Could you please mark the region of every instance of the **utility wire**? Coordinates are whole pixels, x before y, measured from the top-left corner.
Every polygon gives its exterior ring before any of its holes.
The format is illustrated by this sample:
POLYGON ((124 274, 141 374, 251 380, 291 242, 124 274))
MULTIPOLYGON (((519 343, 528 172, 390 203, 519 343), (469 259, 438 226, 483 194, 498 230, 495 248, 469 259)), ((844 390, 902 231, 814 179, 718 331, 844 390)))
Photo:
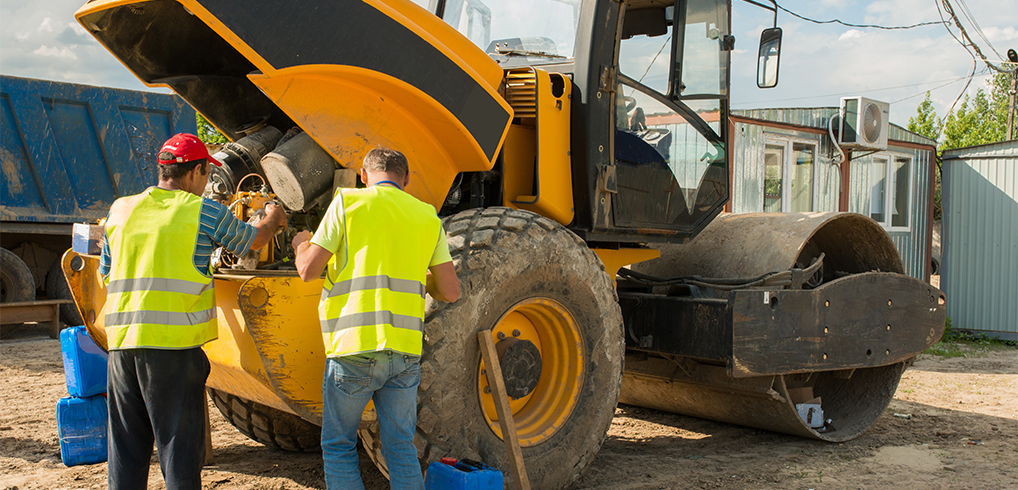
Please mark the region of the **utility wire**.
MULTIPOLYGON (((801 100, 817 98, 850 95, 856 95, 887 90, 891 90, 944 82, 944 84, 927 90, 930 91, 935 90, 970 77, 966 75, 961 77, 917 83, 912 83, 903 85, 888 87, 884 87, 859 91, 813 95, 808 96, 779 99, 774 99, 763 101, 740 102, 731 104, 734 105, 748 105, 764 103, 780 102, 801 100)), ((925 90, 917 95, 925 94, 925 90)), ((911 98, 916 96, 914 95, 906 98, 911 98)))
POLYGON ((907 97, 890 102, 890 104, 894 104, 917 97, 955 83, 969 77, 960 77, 943 84, 933 88, 911 95, 907 97))
POLYGON ((939 22, 935 21, 923 22, 907 26, 886 26, 867 24, 853 24, 844 22, 838 19, 820 21, 803 16, 788 9, 774 2, 775 6, 779 9, 784 11, 796 17, 806 21, 818 24, 826 24, 837 23, 848 27, 871 28, 889 30, 895 30, 910 29, 930 25, 939 25, 944 23, 943 21, 939 22))
MULTIPOLYGON (((944 9, 951 17, 965 39, 975 52, 984 63, 992 69, 1000 73, 1013 74, 1015 70, 1006 70, 991 63, 986 57, 975 43, 974 43, 955 13, 948 0, 942 0, 944 9)), ((963 42, 962 46, 967 46, 963 42)))
POLYGON ((943 12, 940 2, 936 2, 938 13, 944 22, 944 27, 955 40, 965 48, 972 58, 973 65, 968 80, 963 88, 952 103, 949 109, 945 115, 941 117, 941 124, 944 124, 948 115, 952 113, 955 106, 970 85, 971 79, 974 75, 977 62, 976 57, 969 48, 969 46, 964 43, 951 31, 949 23, 944 20, 943 12))
POLYGON ((963 15, 964 15, 973 26, 977 34, 996 55, 998 59, 1005 59, 994 47, 986 36, 968 7, 964 0, 958 0, 959 5, 963 15))
POLYGON ((649 72, 652 67, 665 47, 668 46, 672 36, 670 33, 655 56, 653 58, 645 71, 637 81, 641 83, 644 78, 649 72))

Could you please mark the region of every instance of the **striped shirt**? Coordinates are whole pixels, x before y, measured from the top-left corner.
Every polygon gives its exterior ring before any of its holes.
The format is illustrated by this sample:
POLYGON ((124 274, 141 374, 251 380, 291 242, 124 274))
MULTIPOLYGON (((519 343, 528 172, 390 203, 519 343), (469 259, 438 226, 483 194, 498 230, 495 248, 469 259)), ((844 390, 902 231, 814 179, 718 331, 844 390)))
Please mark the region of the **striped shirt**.
MULTIPOLYGON (((242 255, 248 251, 255 238, 257 232, 256 228, 234 217, 225 206, 215 201, 203 198, 203 203, 201 209, 199 232, 193 256, 193 263, 197 270, 207 275, 210 267, 211 254, 216 246, 222 246, 236 255, 242 255)), ((99 273, 104 277, 109 275, 112 265, 112 261, 108 241, 108 237, 104 235, 99 273)))

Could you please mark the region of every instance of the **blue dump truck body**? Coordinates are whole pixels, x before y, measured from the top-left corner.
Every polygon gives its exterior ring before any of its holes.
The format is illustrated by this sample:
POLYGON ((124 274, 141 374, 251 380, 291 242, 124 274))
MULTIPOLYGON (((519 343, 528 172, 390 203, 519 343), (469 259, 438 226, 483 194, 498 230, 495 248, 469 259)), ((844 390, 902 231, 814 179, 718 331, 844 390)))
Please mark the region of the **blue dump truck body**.
MULTIPOLYGON (((0 92, 3 178, 0 182, 0 219, 5 223, 69 223, 91 221, 104 217, 111 203, 118 197, 137 193, 156 182, 155 154, 163 142, 177 132, 196 132, 195 112, 179 96, 4 76, 0 80, 0 92)), ((32 227, 18 227, 18 231, 28 230, 32 227)))
POLYGON ((67 287, 52 266, 70 246, 72 223, 94 222, 104 217, 115 199, 140 192, 157 181, 156 154, 164 141, 178 132, 196 133, 196 112, 177 95, 144 92, 7 76, 0 76, 0 158, 2 165, 0 184, 0 244, 3 261, 3 302, 35 300, 37 290, 59 298, 67 287))

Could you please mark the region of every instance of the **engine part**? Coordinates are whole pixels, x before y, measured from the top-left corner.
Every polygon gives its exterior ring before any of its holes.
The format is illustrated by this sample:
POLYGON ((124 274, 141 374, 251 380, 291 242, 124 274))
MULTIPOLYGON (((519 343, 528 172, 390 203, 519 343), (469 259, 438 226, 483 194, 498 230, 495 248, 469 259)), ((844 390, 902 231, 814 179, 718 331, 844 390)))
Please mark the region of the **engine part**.
MULTIPOLYGON (((239 256, 233 254, 220 247, 215 250, 212 257, 212 267, 239 270, 254 270, 275 262, 275 241, 271 241, 267 245, 257 250, 251 250, 239 256)), ((275 203, 276 195, 269 192, 263 178, 261 188, 255 192, 239 192, 234 196, 234 200, 228 204, 228 208, 235 217, 252 225, 258 224, 265 216, 265 205, 271 202, 275 203)), ((256 176, 261 177, 256 174, 250 174, 241 179, 241 184, 248 176, 256 176)))
POLYGON ((241 178, 252 173, 264 176, 259 164, 260 159, 273 149, 283 136, 281 131, 271 126, 267 126, 233 143, 228 143, 212 157, 223 163, 223 167, 211 166, 208 188, 217 194, 224 194, 222 187, 217 187, 217 183, 221 183, 225 188, 226 193, 234 193, 238 191, 237 187, 241 178))
POLYGON ((331 190, 337 165, 334 159, 324 150, 306 133, 301 133, 261 159, 261 166, 270 184, 282 203, 289 209, 307 211, 316 199, 331 190))

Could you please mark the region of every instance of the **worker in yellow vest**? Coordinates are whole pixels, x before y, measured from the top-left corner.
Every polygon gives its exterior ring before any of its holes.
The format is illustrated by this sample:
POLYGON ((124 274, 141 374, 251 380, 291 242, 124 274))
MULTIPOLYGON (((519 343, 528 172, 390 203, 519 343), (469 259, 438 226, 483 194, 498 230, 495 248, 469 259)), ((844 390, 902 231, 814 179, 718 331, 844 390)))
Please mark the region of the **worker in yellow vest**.
POLYGON ((459 298, 459 284, 440 220, 434 208, 403 191, 410 181, 407 159, 400 152, 381 148, 372 150, 365 156, 360 174, 365 189, 339 189, 314 235, 304 230, 293 238, 298 273, 305 282, 318 278, 327 270, 319 310, 327 359, 323 385, 323 413, 322 446, 328 490, 363 490, 356 449, 358 427, 363 409, 372 397, 379 422, 381 443, 393 490, 424 489, 421 468, 413 440, 416 427, 416 398, 419 383, 426 293, 439 301, 454 302, 459 298))
POLYGON ((183 133, 168 139, 158 154, 158 185, 132 196, 117 199, 111 207, 105 228, 100 270, 107 284, 105 325, 109 350, 108 373, 109 437, 108 480, 110 489, 146 489, 152 449, 155 443, 166 489, 201 489, 201 468, 205 453, 204 434, 206 402, 203 388, 211 367, 201 345, 217 338, 215 290, 209 260, 214 245, 220 245, 239 255, 266 245, 279 227, 286 225, 286 215, 279 206, 266 206, 266 218, 253 226, 236 219, 222 204, 200 197, 207 183, 209 163, 220 166, 196 136, 183 133))

